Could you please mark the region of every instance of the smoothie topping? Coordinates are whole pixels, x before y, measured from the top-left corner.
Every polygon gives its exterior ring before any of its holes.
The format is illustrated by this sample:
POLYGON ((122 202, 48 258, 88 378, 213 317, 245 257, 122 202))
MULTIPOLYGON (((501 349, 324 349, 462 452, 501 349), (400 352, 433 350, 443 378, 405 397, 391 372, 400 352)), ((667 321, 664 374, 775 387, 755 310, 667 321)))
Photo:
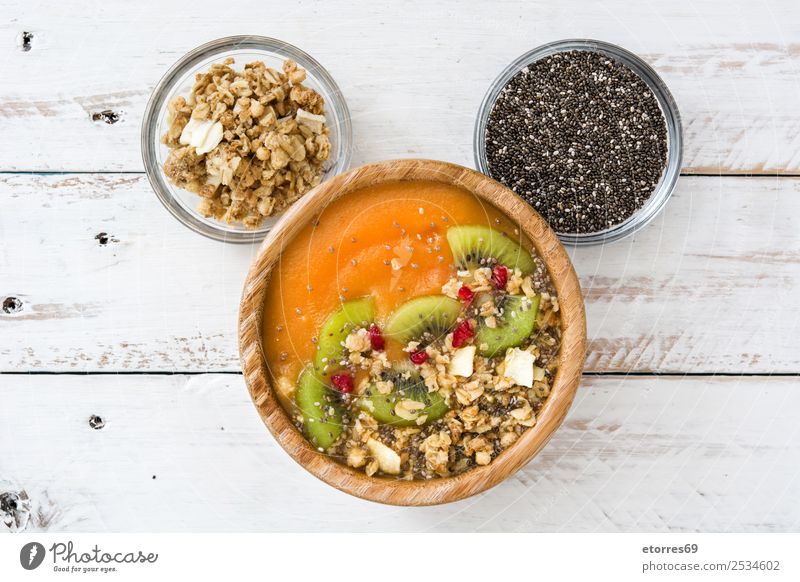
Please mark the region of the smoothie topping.
POLYGON ((306 73, 291 59, 284 62, 282 72, 269 67, 260 61, 247 64, 242 71, 232 69, 233 58, 219 64, 213 64, 206 73, 198 74, 190 95, 177 97, 168 104, 169 124, 162 141, 170 150, 163 168, 165 175, 176 186, 198 194, 200 198, 199 213, 230 223, 240 222, 249 228, 258 228, 265 218, 281 212, 322 180, 324 166, 330 155, 329 131, 325 121, 323 99, 316 91, 303 85, 306 73))
POLYGON ((474 336, 474 333, 468 319, 461 321, 454 331, 452 339, 452 346, 455 348, 460 348, 466 341, 474 336))
POLYGON ((372 350, 382 351, 385 346, 385 342, 380 330, 375 324, 371 324, 368 330, 368 334, 371 345, 372 350))
POLYGON ((505 289, 508 279, 508 270, 505 266, 499 265, 493 266, 492 275, 492 281, 496 289, 500 290, 505 289))
POLYGON ((352 392, 354 386, 353 382, 353 378, 350 374, 346 373, 339 373, 331 375, 331 383, 343 394, 348 394, 352 392))
POLYGON ((471 345, 454 350, 450 360, 449 373, 455 376, 460 376, 465 378, 469 378, 473 374, 476 349, 475 345, 471 345))
MULTIPOLYGON (((385 212, 375 211, 355 220, 352 206, 321 215, 298 244, 283 251, 287 269, 266 306, 272 310, 263 341, 276 391, 291 417, 313 447, 363 473, 418 480, 452 476, 491 463, 532 426, 548 397, 557 369, 562 332, 557 297, 543 262, 514 227, 493 218, 486 224, 472 224, 455 210, 449 222, 427 211, 419 214, 418 196, 392 199, 385 212), (281 299, 295 296, 291 284, 293 277, 301 290, 311 283, 314 293, 305 293, 304 320, 297 321, 281 299), (394 270, 382 263, 400 257, 409 268, 394 270), (304 257, 315 256, 314 271, 305 274, 304 257), (278 357, 282 351, 291 355, 285 360, 278 357), (278 334, 276 324, 286 326, 278 334)), ((363 196, 369 208, 381 208, 384 198, 363 196)), ((487 215, 484 208, 476 206, 470 219, 478 221, 487 215)), ((453 196, 451 209, 464 199, 453 196)))
POLYGON ((296 399, 298 425, 319 448, 370 474, 379 473, 419 478, 453 475, 475 466, 487 465, 527 428, 536 424, 536 413, 548 396, 559 345, 558 306, 539 259, 497 231, 480 227, 451 227, 447 236, 463 249, 462 263, 442 289, 443 294, 420 295, 397 306, 380 329, 374 299, 366 297, 344 302, 323 324, 317 351, 316 383, 330 385, 329 393, 301 392, 311 382, 304 375, 296 399), (500 264, 499 256, 513 266, 500 264), (408 360, 395 359, 405 352, 408 360))
POLYGON ((599 233, 626 221, 641 209, 656 188, 666 167, 669 142, 665 118, 654 92, 638 74, 621 62, 604 54, 587 50, 571 50, 541 58, 518 72, 501 90, 488 117, 484 139, 489 172, 491 176, 513 190, 535 208, 558 233, 599 233))
POLYGON ((457 293, 458 298, 468 306, 471 304, 475 296, 475 294, 468 286, 462 285, 459 289, 457 293))

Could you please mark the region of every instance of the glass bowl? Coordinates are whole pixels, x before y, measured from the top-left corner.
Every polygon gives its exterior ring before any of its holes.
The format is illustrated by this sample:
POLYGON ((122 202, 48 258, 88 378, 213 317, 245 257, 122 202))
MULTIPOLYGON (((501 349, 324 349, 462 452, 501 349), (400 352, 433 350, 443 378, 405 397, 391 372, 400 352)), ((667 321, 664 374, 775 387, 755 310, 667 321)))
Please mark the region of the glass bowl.
POLYGON ((586 245, 616 241, 632 234, 647 225, 663 208, 673 191, 680 173, 682 159, 683 141, 681 120, 676 102, 664 82, 648 64, 630 51, 606 42, 586 39, 567 39, 546 44, 525 53, 508 65, 494 81, 487 92, 480 106, 474 130, 474 153, 476 166, 482 173, 491 176, 485 148, 485 134, 489 115, 500 92, 513 77, 525 67, 541 59, 557 53, 578 50, 590 51, 603 54, 625 65, 638 75, 653 92, 664 116, 667 128, 667 163, 659 182, 643 206, 625 221, 602 231, 582 234, 568 233, 557 233, 563 244, 586 245))
POLYGON ((247 35, 222 38, 205 44, 191 51, 172 66, 156 86, 145 110, 143 119, 141 143, 143 161, 148 178, 157 196, 170 213, 192 230, 211 238, 225 242, 246 243, 261 240, 278 220, 279 216, 267 218, 259 229, 249 229, 240 224, 231 224, 205 217, 196 210, 200 200, 199 195, 173 186, 161 170, 170 150, 160 141, 167 128, 167 105, 176 95, 189 95, 197 73, 205 72, 211 65, 232 56, 235 60, 234 68, 241 70, 246 63, 259 60, 281 71, 283 60, 291 58, 308 73, 303 84, 315 90, 324 98, 326 122, 330 130, 331 154, 324 168, 323 180, 348 169, 352 152, 352 131, 349 111, 339 88, 326 70, 313 58, 301 50, 285 42, 271 38, 247 35))

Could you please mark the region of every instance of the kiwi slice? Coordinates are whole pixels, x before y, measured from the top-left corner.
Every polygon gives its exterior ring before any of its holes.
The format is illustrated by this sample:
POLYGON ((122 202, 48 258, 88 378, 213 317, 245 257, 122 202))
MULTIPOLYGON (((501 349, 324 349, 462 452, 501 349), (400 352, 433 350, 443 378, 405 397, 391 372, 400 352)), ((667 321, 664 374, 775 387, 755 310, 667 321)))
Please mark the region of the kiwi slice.
POLYGON ((343 431, 343 407, 339 393, 325 384, 312 368, 308 367, 300 374, 295 397, 295 401, 303 416, 303 426, 305 435, 315 447, 326 449, 332 445, 343 431))
POLYGON ((344 302, 339 309, 329 316, 323 326, 319 336, 317 352, 315 356, 314 367, 317 373, 325 375, 342 367, 340 363, 344 355, 344 348, 342 344, 351 331, 358 327, 366 327, 374 320, 375 314, 374 300, 370 297, 344 302))
POLYGON ((385 380, 391 380, 394 384, 394 390, 388 394, 381 394, 374 385, 370 385, 358 401, 358 407, 367 412, 375 418, 378 422, 399 427, 420 426, 415 419, 426 416, 423 426, 441 418, 448 412, 449 407, 445 399, 437 392, 429 392, 422 379, 418 374, 405 372, 401 370, 392 370, 383 374, 385 380), (422 407, 409 412, 410 418, 403 418, 396 413, 396 405, 403 400, 409 400, 420 403, 422 407))
POLYGON ((462 308, 460 302, 444 295, 430 295, 412 299, 400 305, 389 318, 385 329, 387 336, 405 344, 412 340, 429 343, 447 334, 455 325, 462 308))
POLYGON ((464 225, 449 228, 446 236, 456 262, 460 268, 475 268, 497 264, 501 264, 512 270, 518 267, 524 276, 535 273, 536 265, 531 254, 520 245, 503 232, 481 225, 464 225))
POLYGON ((475 342, 481 354, 486 357, 491 357, 504 354, 507 349, 520 346, 530 337, 534 329, 541 297, 537 295, 531 299, 531 306, 523 312, 522 305, 523 296, 504 295, 496 300, 503 313, 495 328, 488 328, 481 319, 476 332, 475 342), (487 349, 480 349, 485 345, 487 349))

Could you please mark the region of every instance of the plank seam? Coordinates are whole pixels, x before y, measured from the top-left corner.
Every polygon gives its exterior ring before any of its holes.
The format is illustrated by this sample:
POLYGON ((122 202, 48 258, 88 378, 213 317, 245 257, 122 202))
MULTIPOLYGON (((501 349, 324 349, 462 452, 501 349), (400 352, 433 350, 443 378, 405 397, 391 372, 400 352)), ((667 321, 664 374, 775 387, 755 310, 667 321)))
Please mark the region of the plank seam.
MULTIPOLYGON (((46 170, 0 170, 0 175, 22 175, 45 176, 74 175, 146 175, 145 171, 131 170, 54 170, 50 171, 46 170)), ((796 172, 723 172, 718 173, 696 172, 680 172, 680 177, 703 177, 746 178, 795 178, 800 177, 800 171, 796 172)))
MULTIPOLYGON (((177 372, 158 370, 152 371, 90 371, 86 372, 64 371, 0 371, 0 376, 21 376, 25 375, 32 376, 191 376, 214 375, 231 375, 242 376, 242 372, 229 370, 213 371, 185 371, 177 372)), ((641 377, 645 378, 696 377, 723 377, 766 378, 777 377, 784 378, 800 378, 800 372, 778 372, 774 373, 762 372, 751 373, 741 372, 583 372, 582 377, 641 377)))

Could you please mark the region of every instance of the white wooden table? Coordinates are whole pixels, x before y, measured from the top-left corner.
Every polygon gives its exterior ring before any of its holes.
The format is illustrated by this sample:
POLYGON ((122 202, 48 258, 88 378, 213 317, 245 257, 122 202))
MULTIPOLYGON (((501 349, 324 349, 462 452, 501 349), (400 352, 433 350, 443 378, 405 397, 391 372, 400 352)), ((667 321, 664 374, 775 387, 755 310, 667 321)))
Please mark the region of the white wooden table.
POLYGON ((398 2, 394 8, 375 2, 244 2, 223 14, 224 3, 202 0, 152 4, 125 2, 45 3, 0 1, 0 301, 14 297, 0 313, 0 494, 25 492, 31 499, 27 531, 121 530, 592 531, 797 530, 800 525, 800 341, 800 105, 800 5, 796 0, 544 1, 398 2), (157 79, 186 51, 213 38, 246 32, 282 38, 310 52, 329 69, 344 91, 353 116, 356 164, 394 157, 430 157, 472 166, 471 130, 479 103, 490 81, 512 58, 541 43, 567 37, 601 38, 638 52, 664 77, 680 105, 685 131, 684 175, 664 213, 641 234, 610 246, 570 250, 586 297, 590 339, 586 376, 569 418, 540 456, 510 480, 479 497, 443 507, 411 509, 386 507, 347 497, 309 476, 278 448, 251 405, 238 369, 236 313, 241 284, 255 247, 213 243, 183 228, 160 206, 142 173, 138 132, 143 107, 157 79), (92 118, 108 109, 120 117, 115 124, 92 118), (104 429, 90 428, 92 414, 104 418, 104 429))

